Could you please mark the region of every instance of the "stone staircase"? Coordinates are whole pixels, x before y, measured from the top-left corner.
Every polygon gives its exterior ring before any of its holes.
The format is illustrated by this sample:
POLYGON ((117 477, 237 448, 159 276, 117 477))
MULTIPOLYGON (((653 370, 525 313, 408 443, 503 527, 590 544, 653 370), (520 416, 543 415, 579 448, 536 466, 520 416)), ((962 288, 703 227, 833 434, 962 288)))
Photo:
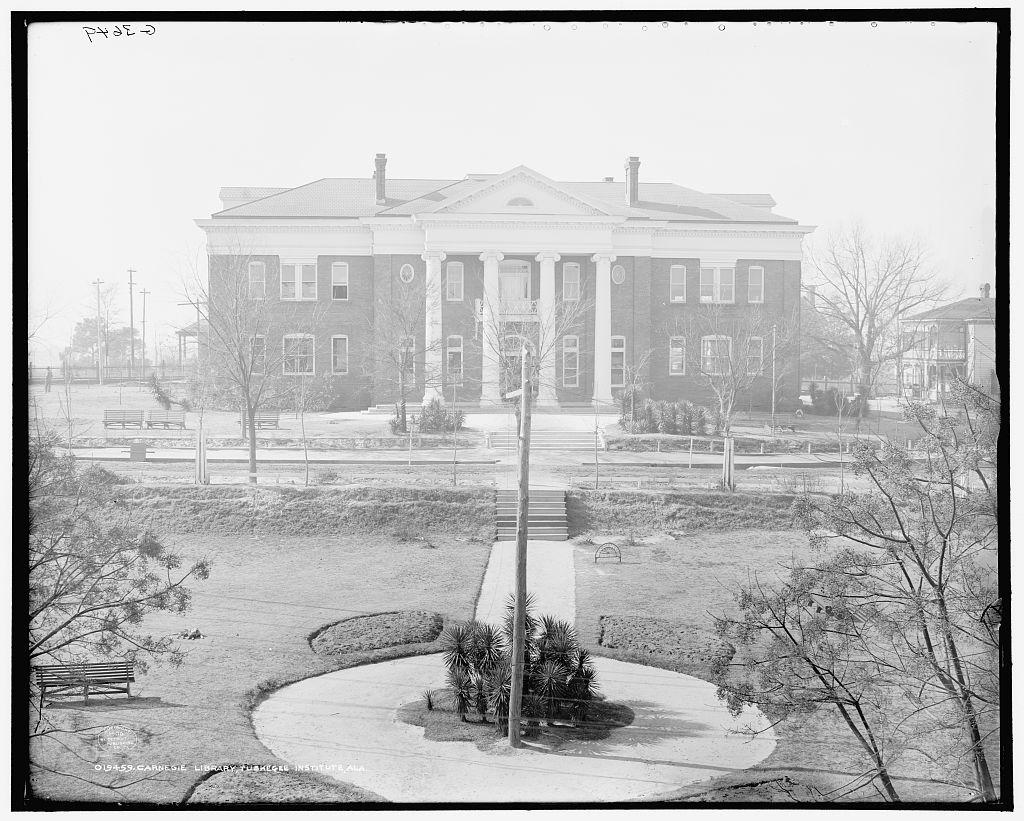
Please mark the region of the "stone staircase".
MULTIPOLYGON (((568 539, 565 490, 530 488, 529 495, 528 522, 528 539, 533 540, 564 541, 568 539)), ((516 536, 516 526, 518 499, 518 490, 497 490, 497 539, 501 541, 514 540, 516 536)))
MULTIPOLYGON (((535 429, 531 431, 530 442, 530 451, 594 451, 594 430, 539 430, 535 429)), ((485 435, 485 446, 494 449, 516 451, 518 447, 518 434, 513 431, 492 431, 485 435)), ((599 448, 604 449, 603 435, 599 437, 599 448)))

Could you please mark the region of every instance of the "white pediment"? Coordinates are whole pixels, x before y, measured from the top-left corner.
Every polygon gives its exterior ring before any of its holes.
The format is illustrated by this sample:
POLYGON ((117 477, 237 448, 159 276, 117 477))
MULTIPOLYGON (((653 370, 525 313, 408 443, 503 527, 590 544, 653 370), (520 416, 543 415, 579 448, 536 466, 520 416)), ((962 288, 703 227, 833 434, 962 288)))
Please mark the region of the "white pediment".
POLYGON ((525 167, 521 166, 500 176, 484 181, 477 187, 452 200, 440 204, 435 213, 524 215, 601 216, 609 214, 600 204, 585 200, 559 187, 557 183, 525 167))

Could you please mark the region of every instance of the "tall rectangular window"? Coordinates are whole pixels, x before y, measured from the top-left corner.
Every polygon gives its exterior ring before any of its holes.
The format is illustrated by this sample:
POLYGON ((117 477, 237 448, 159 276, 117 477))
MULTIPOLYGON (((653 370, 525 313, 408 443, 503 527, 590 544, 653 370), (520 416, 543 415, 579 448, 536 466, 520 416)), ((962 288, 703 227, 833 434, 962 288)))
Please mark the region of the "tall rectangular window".
POLYGON ((248 295, 250 299, 264 299, 266 295, 266 274, 265 263, 261 261, 251 261, 248 265, 248 295))
POLYGON ((705 374, 712 376, 720 376, 728 374, 730 370, 731 350, 731 338, 719 335, 701 337, 701 371, 705 374))
POLYGON ((749 337, 747 345, 747 375, 759 375, 763 369, 763 337, 749 337))
POLYGON ((579 341, 578 336, 564 336, 562 346, 562 381, 563 387, 577 388, 579 384, 579 341))
POLYGON ((334 335, 331 339, 331 363, 332 373, 337 374, 347 374, 349 370, 349 344, 347 335, 334 335))
POLYGON ((613 336, 611 339, 611 387, 623 387, 625 384, 625 337, 619 336, 613 336))
POLYGON ((578 301, 580 298, 580 265, 577 263, 565 263, 562 267, 563 289, 562 297, 564 301, 578 301))
POLYGON ((750 266, 748 270, 748 296, 747 301, 750 303, 764 303, 764 268, 761 266, 750 266))
POLYGON ((458 385, 463 385, 463 363, 464 359, 463 342, 463 337, 459 335, 447 336, 446 353, 447 374, 451 383, 458 385))
POLYGON ((263 336, 253 336, 251 340, 250 360, 251 362, 251 373, 256 374, 261 374, 265 373, 266 363, 266 338, 263 336))
POLYGON ((462 262, 449 262, 446 267, 446 301, 462 301, 464 297, 464 267, 462 262))
POLYGON ((332 300, 341 301, 345 301, 349 299, 349 265, 344 262, 336 262, 331 265, 332 287, 332 300))
POLYGON ((700 268, 700 303, 734 303, 734 281, 735 269, 731 267, 709 267, 700 268))
POLYGON ((686 298, 686 267, 681 265, 672 265, 670 268, 670 302, 677 303, 685 302, 686 298))
POLYGON ((316 279, 316 264, 285 263, 281 265, 281 299, 294 300, 294 299, 315 300, 317 296, 316 279))
POLYGON ((669 371, 670 375, 685 375, 685 338, 677 336, 670 338, 669 353, 669 371))
POLYGON ((283 343, 283 374, 288 375, 314 375, 314 338, 307 334, 292 334, 284 336, 283 343))

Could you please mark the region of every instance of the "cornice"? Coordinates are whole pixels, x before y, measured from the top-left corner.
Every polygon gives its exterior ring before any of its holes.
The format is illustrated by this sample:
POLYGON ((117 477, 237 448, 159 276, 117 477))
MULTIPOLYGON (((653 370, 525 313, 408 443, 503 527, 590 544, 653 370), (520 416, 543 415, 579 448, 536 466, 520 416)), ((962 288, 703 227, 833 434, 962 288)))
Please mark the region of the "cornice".
POLYGON ((203 221, 196 221, 200 228, 210 233, 220 234, 231 233, 331 233, 364 234, 372 230, 366 225, 308 224, 299 225, 291 224, 213 224, 203 221))

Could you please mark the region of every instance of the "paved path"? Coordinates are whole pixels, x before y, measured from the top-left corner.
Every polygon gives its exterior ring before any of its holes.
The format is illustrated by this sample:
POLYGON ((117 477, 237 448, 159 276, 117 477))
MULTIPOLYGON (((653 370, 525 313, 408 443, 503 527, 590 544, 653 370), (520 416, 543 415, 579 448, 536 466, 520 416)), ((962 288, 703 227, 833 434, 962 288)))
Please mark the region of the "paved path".
POLYGON ((602 658, 595 659, 602 691, 610 700, 628 705, 636 714, 633 723, 602 740, 569 742, 556 753, 533 745, 516 750, 499 741, 486 751, 469 742, 437 742, 425 740, 422 729, 397 721, 396 707, 420 699, 423 689, 443 686, 445 676, 440 653, 346 669, 303 681, 280 690, 263 702, 254 713, 254 726, 261 741, 278 756, 295 765, 314 768, 334 778, 367 789, 391 801, 454 802, 487 801, 616 801, 654 797, 725 773, 746 769, 767 758, 776 743, 770 732, 752 739, 734 732, 750 724, 763 728, 767 721, 757 712, 734 719, 716 697, 714 685, 681 674, 602 658))
MULTIPOLYGON (((575 623, 575 579, 573 547, 572 542, 529 540, 527 552, 527 590, 533 595, 535 602, 534 615, 553 615, 570 623, 575 623)), ((475 617, 479 621, 500 625, 505 617, 507 598, 515 590, 515 541, 499 541, 493 546, 479 596, 475 617)))

